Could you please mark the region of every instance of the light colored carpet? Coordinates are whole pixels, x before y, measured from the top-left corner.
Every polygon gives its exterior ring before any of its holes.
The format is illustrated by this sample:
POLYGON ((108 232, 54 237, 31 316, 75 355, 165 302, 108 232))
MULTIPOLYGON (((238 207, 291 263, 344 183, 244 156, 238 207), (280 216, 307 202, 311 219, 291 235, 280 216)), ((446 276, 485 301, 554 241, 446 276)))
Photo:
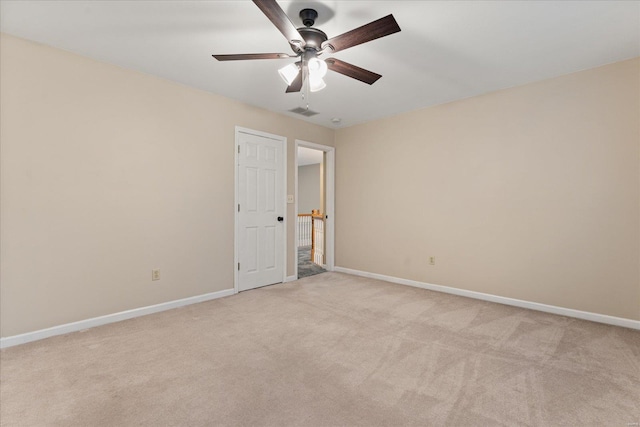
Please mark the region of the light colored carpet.
POLYGON ((238 295, 11 348, 1 351, 0 421, 3 426, 129 426, 294 425, 331 426, 335 425, 506 426, 627 426, 640 421, 640 332, 335 273, 326 273, 293 282, 245 292, 238 295))

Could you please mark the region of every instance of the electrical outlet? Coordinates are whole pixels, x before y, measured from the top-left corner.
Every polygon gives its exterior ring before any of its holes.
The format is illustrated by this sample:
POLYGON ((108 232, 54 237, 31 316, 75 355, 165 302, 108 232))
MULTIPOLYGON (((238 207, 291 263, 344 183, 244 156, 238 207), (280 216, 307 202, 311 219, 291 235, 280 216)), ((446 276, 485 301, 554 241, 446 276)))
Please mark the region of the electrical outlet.
POLYGON ((288 195, 287 198, 287 203, 290 204, 294 203, 294 196, 292 195, 288 195))
POLYGON ((432 256, 430 257, 429 258, 429 264, 431 265, 435 265, 435 258, 436 257, 432 256))
POLYGON ((153 270, 152 271, 152 281, 156 281, 160 280, 160 271, 159 269, 155 269, 153 270))

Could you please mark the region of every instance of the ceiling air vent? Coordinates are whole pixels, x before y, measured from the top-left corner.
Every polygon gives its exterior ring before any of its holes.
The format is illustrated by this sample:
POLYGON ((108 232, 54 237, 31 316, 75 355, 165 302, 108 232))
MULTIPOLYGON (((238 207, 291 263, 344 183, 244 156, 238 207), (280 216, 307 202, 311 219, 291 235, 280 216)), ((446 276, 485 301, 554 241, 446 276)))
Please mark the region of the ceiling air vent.
POLYGON ((302 115, 308 117, 310 117, 318 114, 320 113, 310 110, 300 107, 299 107, 289 110, 291 112, 302 115))

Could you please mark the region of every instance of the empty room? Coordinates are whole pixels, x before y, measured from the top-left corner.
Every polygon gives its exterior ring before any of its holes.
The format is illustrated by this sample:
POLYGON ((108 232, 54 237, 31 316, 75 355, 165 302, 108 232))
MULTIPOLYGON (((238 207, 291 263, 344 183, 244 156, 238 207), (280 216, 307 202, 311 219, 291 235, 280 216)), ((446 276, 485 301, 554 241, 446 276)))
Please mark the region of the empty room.
POLYGON ((640 426, 640 1, 354 1, 0 0, 0 426, 640 426))

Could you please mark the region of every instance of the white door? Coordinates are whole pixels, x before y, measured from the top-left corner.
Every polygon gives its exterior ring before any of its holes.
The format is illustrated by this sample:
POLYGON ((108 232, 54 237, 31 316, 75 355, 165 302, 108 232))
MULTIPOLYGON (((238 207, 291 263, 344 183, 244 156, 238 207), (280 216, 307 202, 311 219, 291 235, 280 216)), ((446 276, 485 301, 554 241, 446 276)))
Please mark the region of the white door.
POLYGON ((286 164, 283 140, 238 131, 238 145, 238 231, 238 290, 242 291, 283 281, 284 265, 284 235, 285 231, 284 214, 284 179, 286 164))

